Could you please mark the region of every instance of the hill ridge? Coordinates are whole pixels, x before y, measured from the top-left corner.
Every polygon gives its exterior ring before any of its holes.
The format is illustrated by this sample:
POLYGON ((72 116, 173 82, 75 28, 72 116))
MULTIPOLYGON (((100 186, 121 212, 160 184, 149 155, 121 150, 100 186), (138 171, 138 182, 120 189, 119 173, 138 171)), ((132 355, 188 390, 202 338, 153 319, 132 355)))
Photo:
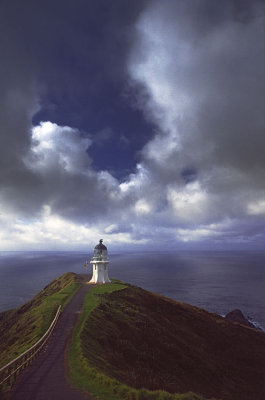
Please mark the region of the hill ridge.
POLYGON ((170 393, 184 393, 190 391, 197 393, 208 398, 215 397, 224 400, 265 400, 265 382, 264 378, 265 364, 265 337, 264 333, 227 320, 216 314, 211 313, 198 307, 176 301, 147 291, 138 287, 128 284, 126 289, 101 296, 101 304, 92 311, 88 317, 81 335, 83 352, 89 363, 108 376, 136 389, 164 390, 170 393))

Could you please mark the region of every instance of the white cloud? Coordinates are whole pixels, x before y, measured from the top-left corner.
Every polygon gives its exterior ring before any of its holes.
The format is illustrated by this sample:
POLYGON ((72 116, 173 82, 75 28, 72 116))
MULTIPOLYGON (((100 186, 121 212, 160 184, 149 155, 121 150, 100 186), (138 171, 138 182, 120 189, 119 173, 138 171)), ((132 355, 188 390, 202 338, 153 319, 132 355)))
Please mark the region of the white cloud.
POLYGON ((249 204, 248 203, 247 209, 248 213, 252 215, 265 215, 265 200, 261 199, 261 200, 256 201, 249 204))
POLYGON ((15 250, 21 250, 25 249, 36 250, 47 249, 51 250, 56 249, 87 249, 89 243, 95 243, 100 237, 104 237, 105 242, 114 247, 121 245, 138 245, 148 243, 147 239, 133 237, 130 232, 115 232, 117 224, 108 225, 105 229, 103 224, 99 224, 75 223, 51 212, 51 208, 45 204, 38 219, 30 220, 19 219, 5 212, 5 215, 0 215, 0 234, 1 246, 6 250, 14 250, 14 243, 16 243, 15 250))
POLYGON ((144 165, 139 163, 136 167, 136 173, 130 174, 129 179, 124 182, 122 182, 119 186, 122 194, 124 194, 128 193, 132 191, 137 193, 138 192, 148 186, 150 182, 149 177, 149 172, 144 165))
POLYGON ((208 213, 209 203, 209 196, 206 191, 202 189, 199 182, 188 183, 185 187, 179 187, 169 186, 167 192, 167 198, 170 204, 173 209, 176 216, 181 220, 185 220, 189 221, 193 223, 199 222, 204 220, 208 213))
POLYGON ((152 208, 151 204, 144 199, 139 199, 135 204, 134 208, 137 216, 146 215, 150 214, 152 210, 152 208))
POLYGON ((207 240, 211 242, 221 240, 222 242, 225 238, 226 234, 230 232, 230 230, 233 226, 233 222, 228 219, 216 223, 212 223, 207 225, 200 225, 194 228, 181 228, 177 229, 177 238, 184 242, 191 242, 195 241, 207 240))
POLYGON ((116 224, 112 224, 108 226, 104 229, 104 232, 108 234, 108 233, 112 233, 113 231, 117 231, 118 227, 118 225, 116 224))
POLYGON ((91 140, 87 138, 83 138, 78 130, 67 126, 58 126, 57 124, 48 121, 42 122, 39 125, 32 128, 32 143, 30 156, 25 159, 27 166, 36 170, 43 171, 56 167, 64 170, 70 173, 87 173, 91 162, 86 151, 91 146, 91 140))
POLYGON ((175 133, 169 132, 167 134, 161 135, 156 135, 151 141, 147 143, 142 151, 147 160, 155 160, 158 164, 166 166, 168 162, 168 158, 176 153, 180 148, 179 142, 175 133))

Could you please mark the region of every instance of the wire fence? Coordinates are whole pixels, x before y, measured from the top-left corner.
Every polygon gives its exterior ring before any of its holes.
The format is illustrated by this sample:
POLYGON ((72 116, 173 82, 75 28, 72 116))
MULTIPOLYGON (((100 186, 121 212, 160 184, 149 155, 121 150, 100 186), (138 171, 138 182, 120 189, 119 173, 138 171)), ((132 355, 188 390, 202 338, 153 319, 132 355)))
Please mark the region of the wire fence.
POLYGON ((40 338, 38 342, 19 356, 4 366, 0 370, 0 389, 4 390, 11 387, 19 373, 25 369, 37 356, 51 335, 55 327, 59 317, 61 310, 61 304, 57 310, 56 314, 50 326, 44 335, 40 338))

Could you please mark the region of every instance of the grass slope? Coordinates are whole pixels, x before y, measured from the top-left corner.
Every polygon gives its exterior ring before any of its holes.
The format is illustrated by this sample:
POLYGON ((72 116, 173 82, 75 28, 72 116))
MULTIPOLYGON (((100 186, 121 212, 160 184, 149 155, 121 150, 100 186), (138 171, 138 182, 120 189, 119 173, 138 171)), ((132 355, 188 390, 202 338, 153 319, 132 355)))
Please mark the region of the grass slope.
MULTIPOLYGON (((78 354, 82 363, 79 374, 83 375, 83 380, 92 383, 86 387, 103 399, 178 399, 173 393, 195 392, 207 398, 213 397, 224 400, 265 400, 265 334, 226 320, 219 316, 189 305, 177 302, 127 284, 125 289, 101 295, 97 308, 94 304, 84 316, 79 328, 78 354), (148 392, 163 389, 166 392, 148 392), (96 390, 101 386, 102 393, 96 390)), ((186 394, 184 398, 190 399, 198 397, 186 394)))
POLYGON ((47 286, 30 301, 18 308, 0 313, 0 355, 1 353, 0 367, 12 360, 36 343, 48 328, 52 320, 59 305, 65 306, 80 287, 78 275, 71 273, 67 273, 53 281, 47 286))
MULTIPOLYGON (((132 367, 130 358, 126 360, 126 352, 130 350, 128 341, 122 340, 115 349, 108 347, 113 342, 113 338, 119 336, 128 321, 128 317, 124 311, 124 304, 121 304, 120 310, 116 309, 117 317, 113 319, 111 310, 109 308, 116 307, 116 303, 112 303, 115 298, 124 298, 124 294, 129 290, 128 285, 118 281, 116 283, 94 287, 89 293, 86 298, 83 312, 79 320, 70 348, 70 366, 72 383, 77 387, 84 389, 97 398, 105 400, 205 400, 205 398, 194 393, 176 394, 172 394, 162 390, 149 391, 145 389, 146 385, 131 387, 131 382, 124 379, 123 372, 125 366, 128 370, 132 367), (93 324, 97 321, 101 323, 93 324)), ((130 335, 136 332, 126 330, 126 333, 130 335)), ((160 389, 163 387, 159 385, 153 389, 160 389)), ((150 369, 143 371, 149 373, 150 369)), ((139 349, 135 349, 136 353, 139 349)))

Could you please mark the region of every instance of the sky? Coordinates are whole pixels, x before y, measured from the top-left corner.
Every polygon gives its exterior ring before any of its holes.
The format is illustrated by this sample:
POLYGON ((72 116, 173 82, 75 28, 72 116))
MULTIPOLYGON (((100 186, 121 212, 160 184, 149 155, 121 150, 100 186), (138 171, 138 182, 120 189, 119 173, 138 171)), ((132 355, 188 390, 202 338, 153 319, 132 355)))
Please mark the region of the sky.
POLYGON ((170 250, 195 249, 214 250, 239 249, 262 250, 265 242, 265 51, 264 4, 261 0, 26 0, 2 0, 0 6, 0 250, 88 250, 102 238, 110 250, 170 250))

